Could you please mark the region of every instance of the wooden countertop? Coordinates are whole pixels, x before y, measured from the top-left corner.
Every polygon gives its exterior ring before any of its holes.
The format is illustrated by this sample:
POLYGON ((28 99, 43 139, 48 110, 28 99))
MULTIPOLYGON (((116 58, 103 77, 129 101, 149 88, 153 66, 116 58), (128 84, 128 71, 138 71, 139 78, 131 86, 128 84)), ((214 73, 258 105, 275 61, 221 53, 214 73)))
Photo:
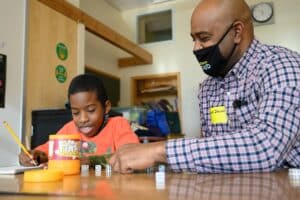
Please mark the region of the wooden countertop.
POLYGON ((300 180, 290 177, 287 170, 282 170, 277 172, 269 173, 235 174, 202 174, 180 173, 166 173, 165 189, 158 189, 155 182, 155 174, 138 173, 125 175, 114 173, 109 177, 106 177, 104 170, 101 177, 96 177, 92 169, 87 177, 79 175, 73 176, 65 176, 63 180, 59 182, 37 183, 29 183, 23 182, 23 175, 8 176, 0 175, 0 199, 15 199, 19 198, 26 199, 85 199, 91 198, 104 199, 128 199, 133 200, 137 199, 148 200, 148 199, 155 200, 165 199, 174 200, 203 200, 262 200, 278 200, 296 200, 300 199, 300 180))

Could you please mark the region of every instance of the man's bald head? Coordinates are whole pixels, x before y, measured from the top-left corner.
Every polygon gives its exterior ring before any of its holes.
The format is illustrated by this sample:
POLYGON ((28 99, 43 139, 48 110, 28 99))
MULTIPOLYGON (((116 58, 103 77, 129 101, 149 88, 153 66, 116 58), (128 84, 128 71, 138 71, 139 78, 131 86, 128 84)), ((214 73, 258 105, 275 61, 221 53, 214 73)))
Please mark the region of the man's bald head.
POLYGON ((203 12, 207 11, 208 12, 217 11, 217 13, 211 13, 214 17, 225 18, 229 20, 236 20, 238 19, 244 22, 248 21, 249 19, 251 22, 251 12, 249 7, 245 1, 243 0, 202 0, 195 9, 193 15, 196 14, 200 14, 197 12, 203 12))
POLYGON ((253 28, 250 8, 244 0, 202 0, 194 10, 192 17, 192 29, 206 28, 206 26, 213 25, 213 28, 222 27, 225 25, 229 26, 233 22, 237 20, 242 21, 247 29, 248 33, 253 34, 253 28))

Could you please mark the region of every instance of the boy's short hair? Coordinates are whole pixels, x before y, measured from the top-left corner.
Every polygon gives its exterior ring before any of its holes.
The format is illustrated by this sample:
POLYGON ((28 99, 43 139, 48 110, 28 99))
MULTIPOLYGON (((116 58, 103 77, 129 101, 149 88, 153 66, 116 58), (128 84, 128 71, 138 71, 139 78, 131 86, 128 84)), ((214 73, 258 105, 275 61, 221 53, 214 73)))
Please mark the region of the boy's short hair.
POLYGON ((68 100, 69 100, 71 95, 81 92, 96 92, 98 100, 99 100, 104 107, 105 107, 105 103, 108 99, 108 97, 102 81, 100 78, 94 75, 88 74, 82 74, 73 78, 69 86, 68 93, 68 100))

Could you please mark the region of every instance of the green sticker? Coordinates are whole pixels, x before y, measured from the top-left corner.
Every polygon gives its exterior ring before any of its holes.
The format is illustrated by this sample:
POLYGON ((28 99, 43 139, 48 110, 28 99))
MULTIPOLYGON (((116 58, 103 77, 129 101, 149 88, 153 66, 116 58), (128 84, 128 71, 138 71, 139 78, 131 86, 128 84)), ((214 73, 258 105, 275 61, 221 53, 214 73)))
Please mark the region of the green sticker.
POLYGON ((67 77, 67 71, 65 67, 61 65, 59 65, 56 67, 55 74, 56 78, 58 82, 63 83, 66 81, 67 77))
POLYGON ((58 43, 56 47, 56 53, 59 59, 64 60, 66 60, 68 56, 68 49, 65 44, 61 43, 58 43))

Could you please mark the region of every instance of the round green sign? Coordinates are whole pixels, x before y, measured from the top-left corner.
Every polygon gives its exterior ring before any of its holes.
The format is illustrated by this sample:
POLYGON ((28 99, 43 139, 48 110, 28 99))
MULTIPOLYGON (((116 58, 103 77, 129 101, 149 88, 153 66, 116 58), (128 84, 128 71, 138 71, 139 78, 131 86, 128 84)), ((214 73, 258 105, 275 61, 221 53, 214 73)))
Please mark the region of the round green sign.
POLYGON ((61 43, 58 43, 56 47, 56 53, 57 55, 60 60, 66 60, 68 56, 68 49, 65 44, 61 43))
POLYGON ((61 65, 59 65, 56 67, 55 74, 56 78, 58 82, 63 83, 66 81, 67 77, 67 71, 65 67, 61 65))

